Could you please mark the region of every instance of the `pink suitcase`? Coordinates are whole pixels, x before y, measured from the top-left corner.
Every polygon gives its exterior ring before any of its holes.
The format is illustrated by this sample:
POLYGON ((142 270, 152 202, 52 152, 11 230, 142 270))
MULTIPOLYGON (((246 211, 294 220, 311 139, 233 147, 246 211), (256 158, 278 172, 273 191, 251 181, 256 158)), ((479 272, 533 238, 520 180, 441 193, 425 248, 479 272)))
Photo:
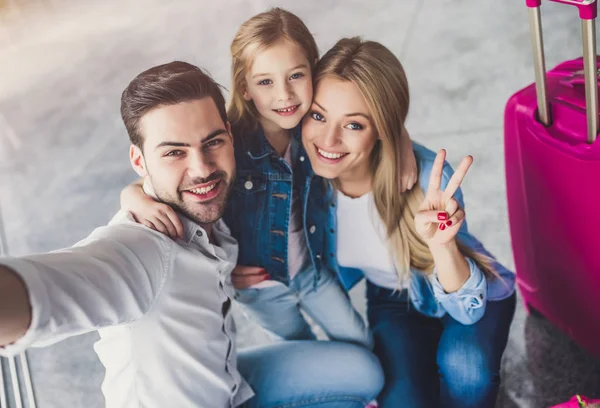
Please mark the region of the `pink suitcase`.
POLYGON ((539 7, 541 0, 528 0, 536 82, 513 95, 508 101, 505 112, 505 161, 509 220, 518 286, 528 309, 533 308, 591 353, 600 357, 600 140, 596 140, 598 129, 598 63, 595 42, 595 21, 597 6, 595 0, 552 0, 579 6, 584 42, 584 57, 562 63, 546 74, 544 59, 539 7))
POLYGON ((567 402, 549 407, 552 408, 583 408, 587 407, 592 408, 600 406, 600 400, 592 400, 586 397, 582 396, 575 396, 567 402))

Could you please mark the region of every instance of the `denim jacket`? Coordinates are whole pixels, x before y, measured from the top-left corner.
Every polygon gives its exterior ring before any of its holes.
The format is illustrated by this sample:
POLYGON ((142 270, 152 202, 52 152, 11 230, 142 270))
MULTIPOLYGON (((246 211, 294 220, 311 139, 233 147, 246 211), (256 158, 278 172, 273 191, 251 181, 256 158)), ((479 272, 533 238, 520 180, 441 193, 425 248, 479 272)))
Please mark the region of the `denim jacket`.
POLYGON ((311 260, 316 271, 315 282, 319 279, 319 272, 321 268, 322 249, 325 244, 325 226, 328 213, 323 210, 327 204, 324 200, 324 185, 322 179, 310 177, 312 170, 306 153, 301 142, 301 123, 292 130, 291 151, 293 171, 284 159, 280 157, 267 140, 261 127, 253 132, 233 132, 237 173, 228 205, 223 216, 233 235, 239 242, 239 251, 238 264, 243 265, 264 267, 268 272, 272 280, 289 285, 288 250, 288 226, 290 218, 292 189, 296 187, 301 202, 303 227, 311 260))
MULTIPOLYGON (((483 317, 487 301, 495 301, 507 298, 514 292, 514 285, 515 275, 496 261, 493 266, 502 279, 486 278, 472 259, 466 258, 470 268, 470 276, 461 289, 452 293, 446 293, 437 279, 436 269, 428 276, 417 270, 411 270, 411 276, 408 289, 411 302, 418 311, 428 316, 440 318, 447 313, 456 320, 464 324, 473 324, 483 317)), ((324 198, 329 202, 328 211, 326 250, 325 262, 332 270, 336 271, 343 286, 348 290, 363 278, 363 273, 359 269, 340 267, 337 262, 336 251, 336 206, 334 189, 330 185, 324 198)), ((419 172, 419 183, 424 192, 427 192, 431 171, 436 154, 421 145, 413 143, 413 147, 417 161, 419 172)), ((461 226, 457 236, 462 242, 479 252, 492 257, 477 239, 469 234, 466 219, 461 226)), ((451 166, 446 162, 443 170, 442 189, 446 186, 453 173, 451 166)), ((459 188, 454 197, 464 209, 464 202, 462 192, 459 188)))

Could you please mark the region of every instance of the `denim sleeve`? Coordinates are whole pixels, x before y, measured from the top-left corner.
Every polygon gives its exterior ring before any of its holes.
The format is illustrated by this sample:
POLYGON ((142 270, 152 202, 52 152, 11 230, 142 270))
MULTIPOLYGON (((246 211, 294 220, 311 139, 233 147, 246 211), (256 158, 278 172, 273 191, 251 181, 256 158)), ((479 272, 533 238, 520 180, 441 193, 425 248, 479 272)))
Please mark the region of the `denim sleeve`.
MULTIPOLYGON (((470 276, 463 286, 457 291, 452 293, 446 293, 440 283, 437 276, 437 268, 434 268, 434 272, 430 277, 436 299, 448 313, 452 317, 459 322, 466 325, 474 324, 483 317, 485 313, 487 298, 487 279, 481 270, 472 259, 465 257, 470 269, 470 276)), ((476 251, 484 254, 490 256, 490 255, 483 247, 468 231, 466 218, 457 234, 456 238, 476 251)), ((443 170, 442 189, 445 189, 449 181, 453 174, 453 170, 450 165, 446 163, 443 170)), ((462 190, 459 188, 454 195, 461 208, 465 208, 462 190)))

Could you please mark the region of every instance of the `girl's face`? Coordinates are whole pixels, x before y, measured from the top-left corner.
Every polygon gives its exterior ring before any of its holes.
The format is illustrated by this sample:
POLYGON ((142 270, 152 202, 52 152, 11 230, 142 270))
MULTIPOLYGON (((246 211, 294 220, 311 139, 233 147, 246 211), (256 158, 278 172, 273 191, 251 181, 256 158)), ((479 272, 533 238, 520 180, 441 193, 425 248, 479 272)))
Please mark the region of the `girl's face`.
POLYGON ((251 67, 246 74, 245 80, 247 87, 243 97, 248 101, 253 100, 260 116, 259 120, 264 129, 292 129, 299 123, 310 107, 313 94, 312 81, 310 65, 301 47, 286 39, 282 39, 273 45, 257 54, 251 67))
POLYGON ((369 107, 356 85, 352 82, 326 76, 317 83, 313 103, 309 113, 304 120, 302 130, 302 139, 315 173, 327 179, 338 179, 342 182, 347 181, 363 181, 370 178, 370 155, 378 139, 369 107))

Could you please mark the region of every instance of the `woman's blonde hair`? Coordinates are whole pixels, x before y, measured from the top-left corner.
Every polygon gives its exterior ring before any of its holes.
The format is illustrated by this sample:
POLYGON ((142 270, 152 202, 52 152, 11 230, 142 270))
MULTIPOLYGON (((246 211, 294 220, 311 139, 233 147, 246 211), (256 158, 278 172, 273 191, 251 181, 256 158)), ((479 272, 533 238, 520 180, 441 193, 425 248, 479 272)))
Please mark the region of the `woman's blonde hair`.
POLYGON ((246 101, 243 96, 246 89, 245 75, 250 68, 257 54, 261 51, 271 46, 282 39, 288 40, 296 44, 303 50, 310 65, 311 75, 318 58, 318 49, 313 36, 299 17, 281 8, 273 8, 265 12, 256 15, 242 24, 238 30, 231 44, 230 49, 232 60, 232 89, 230 102, 228 108, 228 119, 238 128, 252 130, 256 128, 258 121, 258 113, 252 101, 246 101))
MULTIPOLYGON (((400 283, 408 277, 411 267, 429 274, 433 271, 434 263, 432 255, 428 247, 416 231, 414 219, 425 196, 418 182, 411 190, 401 193, 399 186, 400 161, 402 156, 401 145, 401 137, 409 107, 409 87, 403 67, 391 51, 379 43, 371 41, 362 41, 359 37, 341 39, 321 59, 316 67, 314 76, 315 87, 323 77, 333 77, 341 80, 350 81, 357 86, 369 107, 379 139, 372 152, 370 159, 372 175, 372 192, 377 210, 386 228, 389 243, 393 252, 400 283)), ((498 276, 492 267, 492 259, 476 252, 466 245, 457 240, 461 253, 473 259, 487 276, 498 276)))

